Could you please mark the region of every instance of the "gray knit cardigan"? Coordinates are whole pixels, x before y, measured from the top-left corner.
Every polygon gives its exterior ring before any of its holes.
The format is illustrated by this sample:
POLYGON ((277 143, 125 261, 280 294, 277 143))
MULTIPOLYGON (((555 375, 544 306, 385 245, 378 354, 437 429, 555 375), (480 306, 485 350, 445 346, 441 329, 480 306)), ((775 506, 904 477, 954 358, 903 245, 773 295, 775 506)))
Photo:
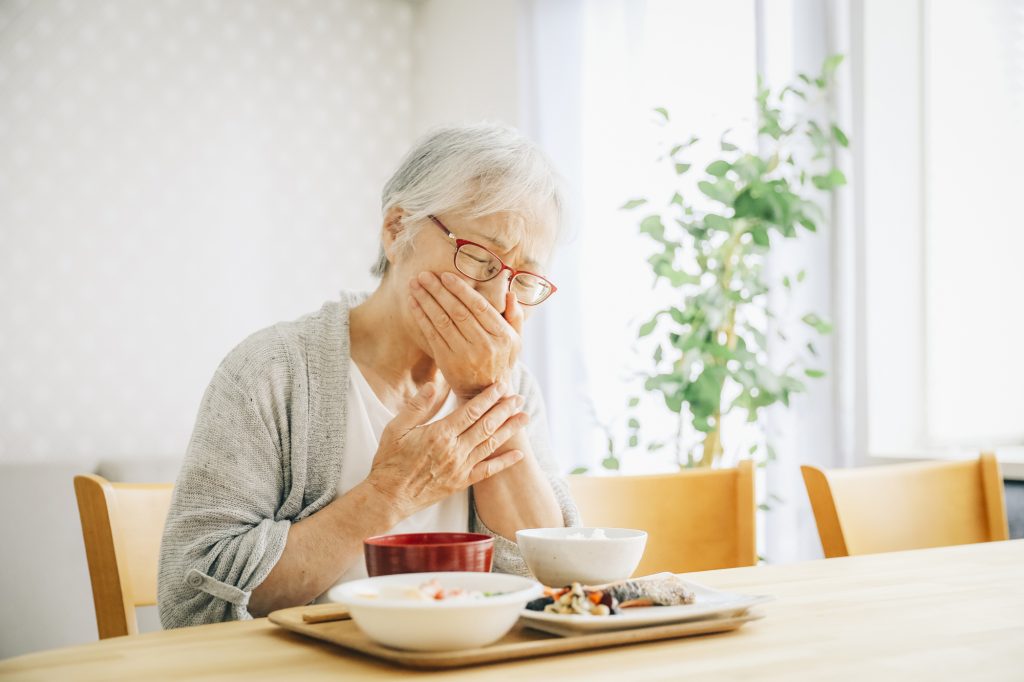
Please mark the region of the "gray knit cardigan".
MULTIPOLYGON (((366 293, 343 293, 340 301, 326 303, 318 312, 259 331, 234 348, 218 367, 204 395, 180 475, 176 483, 162 541, 159 570, 158 601, 161 622, 166 629, 250 617, 247 607, 251 593, 267 576, 283 552, 291 523, 314 514, 333 500, 345 457, 346 403, 350 363, 348 310, 366 298, 366 293)), ((549 478, 567 525, 579 525, 578 513, 557 471, 548 443, 543 402, 534 380, 520 363, 512 378, 530 416, 528 432, 534 454, 549 478)), ((472 503, 467 528, 495 537, 494 571, 530 575, 515 543, 493 533, 480 520, 472 503)))

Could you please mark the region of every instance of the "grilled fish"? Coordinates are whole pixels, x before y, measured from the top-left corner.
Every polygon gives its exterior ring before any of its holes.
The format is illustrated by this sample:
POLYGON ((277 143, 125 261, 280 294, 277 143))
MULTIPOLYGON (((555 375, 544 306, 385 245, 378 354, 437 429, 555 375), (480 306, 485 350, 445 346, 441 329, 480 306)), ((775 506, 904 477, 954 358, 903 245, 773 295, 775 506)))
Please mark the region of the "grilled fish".
POLYGON ((694 603, 695 595, 678 576, 669 573, 668 576, 635 580, 629 580, 604 586, 603 589, 611 594, 617 601, 620 608, 626 608, 634 606, 650 606, 654 605, 665 606, 689 604, 694 603))

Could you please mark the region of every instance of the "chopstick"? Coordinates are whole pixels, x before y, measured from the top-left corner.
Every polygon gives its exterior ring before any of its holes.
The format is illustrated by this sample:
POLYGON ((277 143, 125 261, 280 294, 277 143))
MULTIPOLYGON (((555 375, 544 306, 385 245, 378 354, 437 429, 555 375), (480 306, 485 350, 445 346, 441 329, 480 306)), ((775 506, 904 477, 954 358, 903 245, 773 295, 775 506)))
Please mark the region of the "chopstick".
POLYGON ((312 624, 330 622, 350 619, 351 615, 347 609, 341 609, 330 611, 306 612, 302 614, 303 623, 312 624))

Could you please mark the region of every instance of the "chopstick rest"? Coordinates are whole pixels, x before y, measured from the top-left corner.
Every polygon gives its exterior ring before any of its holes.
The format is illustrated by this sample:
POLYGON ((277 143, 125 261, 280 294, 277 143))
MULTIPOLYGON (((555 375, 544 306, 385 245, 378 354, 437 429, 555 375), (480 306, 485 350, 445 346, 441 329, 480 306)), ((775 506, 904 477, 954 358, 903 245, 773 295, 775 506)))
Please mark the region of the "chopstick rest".
POLYGON ((304 623, 313 624, 351 619, 351 616, 347 609, 343 610, 326 611, 312 612, 306 612, 302 614, 302 619, 304 623))

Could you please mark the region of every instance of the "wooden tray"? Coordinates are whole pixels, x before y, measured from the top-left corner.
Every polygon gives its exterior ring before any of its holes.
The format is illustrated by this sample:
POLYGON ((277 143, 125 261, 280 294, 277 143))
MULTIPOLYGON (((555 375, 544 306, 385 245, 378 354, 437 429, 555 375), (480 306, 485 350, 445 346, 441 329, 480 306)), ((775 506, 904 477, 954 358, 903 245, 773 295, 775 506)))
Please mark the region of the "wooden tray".
POLYGON ((486 647, 450 652, 414 652, 395 649, 378 644, 371 640, 350 620, 316 623, 303 622, 303 613, 314 607, 305 606, 280 610, 269 614, 269 621, 290 631, 331 643, 344 648, 407 667, 425 669, 451 668, 602 648, 652 641, 732 631, 751 621, 761 619, 763 615, 747 612, 742 615, 615 631, 562 637, 548 634, 526 627, 520 622, 504 637, 495 643, 486 647))

